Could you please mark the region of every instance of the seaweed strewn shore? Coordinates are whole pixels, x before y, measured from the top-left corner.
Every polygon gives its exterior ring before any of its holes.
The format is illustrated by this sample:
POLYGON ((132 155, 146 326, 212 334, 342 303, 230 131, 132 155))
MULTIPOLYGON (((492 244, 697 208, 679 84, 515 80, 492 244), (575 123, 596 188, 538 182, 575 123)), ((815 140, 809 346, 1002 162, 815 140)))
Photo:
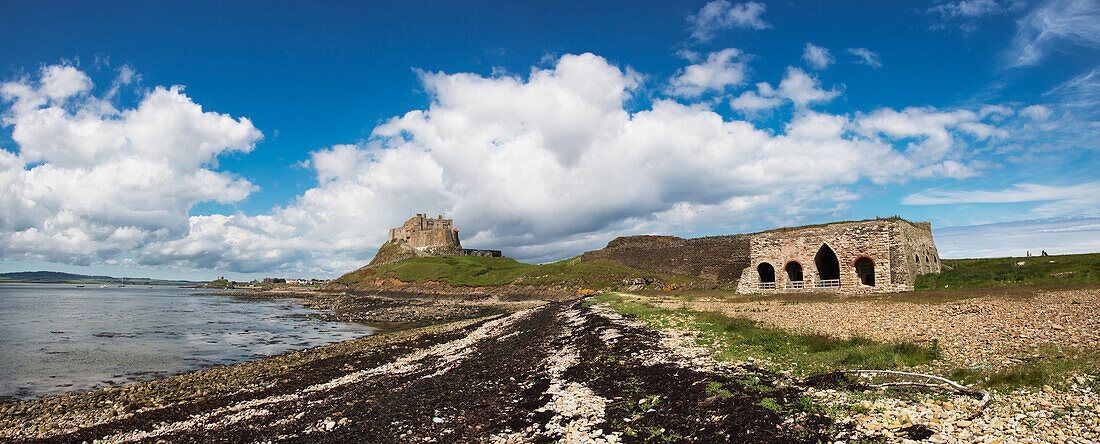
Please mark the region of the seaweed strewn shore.
MULTIPOLYGON (((994 385, 1000 372, 975 373, 992 392, 993 403, 983 414, 977 398, 925 389, 876 390, 866 381, 826 381, 815 376, 822 371, 851 368, 892 368, 953 376, 949 342, 896 342, 900 338, 849 339, 760 325, 749 319, 773 313, 842 308, 865 313, 894 308, 898 302, 855 299, 779 304, 689 296, 606 293, 590 298, 550 299, 399 292, 384 295, 271 292, 237 293, 243 299, 292 298, 341 320, 390 321, 381 334, 235 365, 224 366, 159 380, 58 397, 0 405, 0 439, 21 442, 350 442, 747 442, 991 442, 1093 442, 1100 434, 1095 366, 1084 361, 1069 374, 1048 374, 1042 387, 994 385), (720 308, 757 307, 730 318, 720 308)), ((965 303, 988 308, 1001 302, 979 298, 965 303)), ((961 303, 949 298, 929 306, 949 309, 961 303)), ((1074 294, 1080 299, 1097 295, 1091 290, 1074 294)))
POLYGON ((613 442, 662 435, 732 442, 813 442, 838 432, 827 417, 808 412, 792 423, 760 401, 766 398, 786 404, 799 402, 801 389, 771 382, 776 376, 751 366, 717 366, 697 352, 693 360, 661 340, 662 336, 603 309, 574 301, 540 303, 511 313, 377 335, 267 359, 203 371, 157 381, 5 406, 1 438, 34 442, 269 441, 465 441, 518 442, 563 439, 613 442), (732 375, 752 375, 761 383, 738 397, 717 398, 706 389, 709 380, 734 388, 741 384, 732 375), (698 428, 699 422, 717 417, 723 418, 717 426, 698 428))

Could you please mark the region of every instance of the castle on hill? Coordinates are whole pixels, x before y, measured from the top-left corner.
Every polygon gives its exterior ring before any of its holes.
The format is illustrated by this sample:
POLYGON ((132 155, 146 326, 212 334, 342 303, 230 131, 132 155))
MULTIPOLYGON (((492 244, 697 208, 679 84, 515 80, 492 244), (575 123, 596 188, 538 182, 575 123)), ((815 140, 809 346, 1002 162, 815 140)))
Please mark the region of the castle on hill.
POLYGON ((377 265, 394 262, 413 257, 442 256, 461 256, 502 257, 502 252, 498 250, 466 249, 462 248, 459 236, 459 230, 455 228, 452 219, 445 219, 440 215, 433 219, 424 214, 417 214, 398 227, 390 228, 387 243, 382 246, 370 265, 377 265))
POLYGON ((404 222, 402 226, 390 229, 388 241, 403 240, 411 247, 423 251, 437 251, 462 250, 459 238, 459 230, 453 227, 453 219, 443 219, 442 214, 435 218, 428 218, 426 214, 418 214, 404 222))

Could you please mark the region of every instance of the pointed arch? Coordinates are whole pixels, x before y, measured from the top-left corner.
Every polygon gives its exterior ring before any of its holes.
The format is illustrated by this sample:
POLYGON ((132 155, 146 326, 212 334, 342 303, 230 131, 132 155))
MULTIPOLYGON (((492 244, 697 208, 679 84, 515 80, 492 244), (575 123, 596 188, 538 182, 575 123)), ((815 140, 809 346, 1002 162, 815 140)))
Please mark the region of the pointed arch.
POLYGON ((839 261, 835 253, 827 244, 823 244, 815 256, 814 260, 818 275, 818 280, 835 280, 840 278, 840 270, 839 261))

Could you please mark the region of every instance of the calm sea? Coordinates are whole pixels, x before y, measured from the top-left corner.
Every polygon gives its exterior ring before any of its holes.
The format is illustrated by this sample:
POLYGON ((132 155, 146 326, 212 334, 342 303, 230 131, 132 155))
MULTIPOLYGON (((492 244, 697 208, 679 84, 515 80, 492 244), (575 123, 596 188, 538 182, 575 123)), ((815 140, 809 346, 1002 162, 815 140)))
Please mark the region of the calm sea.
POLYGON ((63 285, 34 285, 0 284, 0 397, 31 398, 161 377, 222 364, 232 363, 359 337, 373 333, 373 328, 358 324, 318 320, 316 312, 287 301, 240 301, 227 296, 202 294, 211 291, 170 287, 111 287, 63 285))

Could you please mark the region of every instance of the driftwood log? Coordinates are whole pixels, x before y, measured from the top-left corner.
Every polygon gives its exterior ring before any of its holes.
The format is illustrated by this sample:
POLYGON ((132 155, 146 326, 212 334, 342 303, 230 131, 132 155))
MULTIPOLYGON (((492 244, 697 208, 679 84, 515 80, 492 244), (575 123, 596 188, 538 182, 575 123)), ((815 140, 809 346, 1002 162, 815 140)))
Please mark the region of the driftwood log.
POLYGON ((895 382, 869 383, 868 386, 877 388, 900 387, 918 387, 939 389, 962 395, 978 397, 982 400, 976 410, 964 419, 972 420, 980 416, 991 401, 991 394, 987 390, 973 389, 942 377, 932 375, 917 373, 886 370, 840 370, 826 375, 834 375, 850 374, 871 376, 878 375, 888 375, 897 377, 920 378, 939 382, 940 384, 925 382, 903 381, 895 382))

